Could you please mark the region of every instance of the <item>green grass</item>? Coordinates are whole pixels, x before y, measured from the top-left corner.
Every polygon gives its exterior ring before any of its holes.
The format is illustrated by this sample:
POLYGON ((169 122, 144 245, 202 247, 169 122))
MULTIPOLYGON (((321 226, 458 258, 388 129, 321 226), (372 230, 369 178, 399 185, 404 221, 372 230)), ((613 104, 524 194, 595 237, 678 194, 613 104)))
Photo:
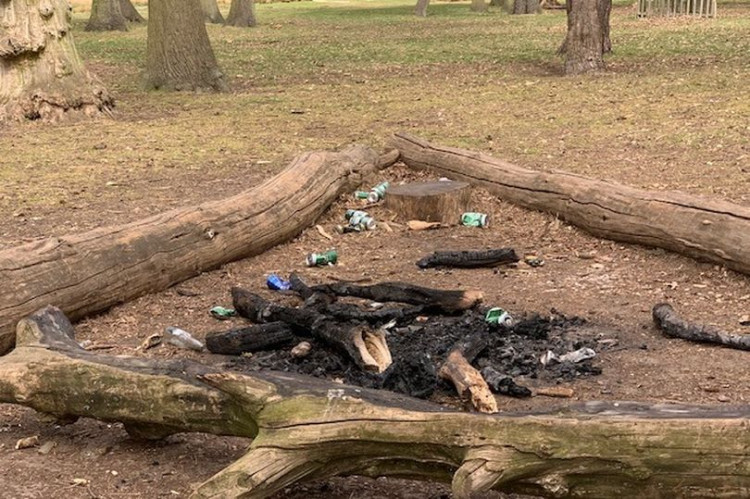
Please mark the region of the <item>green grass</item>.
POLYGON ((337 147, 353 141, 382 146, 393 131, 408 130, 443 143, 482 150, 531 168, 562 169, 647 187, 681 189, 745 200, 750 174, 750 120, 750 1, 719 5, 719 18, 713 20, 681 19, 636 19, 632 2, 616 2, 612 15, 613 53, 607 57, 608 73, 574 78, 561 76, 562 60, 554 53, 565 35, 565 11, 547 11, 540 15, 512 16, 496 9, 487 15, 472 14, 467 3, 433 3, 425 20, 412 16, 413 3, 399 0, 319 0, 257 5, 260 26, 251 30, 208 25, 214 50, 233 91, 227 94, 146 93, 139 87, 145 52, 146 26, 136 26, 126 33, 84 33, 86 14, 75 14, 74 34, 80 55, 118 99, 116 119, 67 125, 29 124, 6 127, 0 137, 0 150, 13 152, 0 163, 0 210, 7 215, 20 205, 54 208, 72 190, 84 198, 145 205, 167 179, 210 178, 248 178, 231 186, 247 186, 259 160, 271 161, 263 176, 278 170, 293 156, 305 150, 337 147), (123 193, 102 187, 111 179, 129 181, 138 191, 123 193), (291 114, 291 109, 305 109, 305 115, 291 114), (35 182, 25 182, 33 170, 35 182))

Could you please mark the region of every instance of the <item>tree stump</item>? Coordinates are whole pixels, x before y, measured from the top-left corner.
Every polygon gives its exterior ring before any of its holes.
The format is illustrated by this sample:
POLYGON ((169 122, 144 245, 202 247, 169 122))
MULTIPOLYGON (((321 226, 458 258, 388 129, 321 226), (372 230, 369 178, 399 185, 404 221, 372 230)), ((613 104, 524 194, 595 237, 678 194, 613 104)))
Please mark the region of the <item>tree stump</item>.
POLYGON ((470 186, 467 182, 449 181, 414 183, 390 187, 386 193, 385 202, 386 207, 398 214, 399 218, 407 220, 416 219, 431 222, 439 222, 445 224, 457 224, 462 213, 467 211, 470 203, 470 186))

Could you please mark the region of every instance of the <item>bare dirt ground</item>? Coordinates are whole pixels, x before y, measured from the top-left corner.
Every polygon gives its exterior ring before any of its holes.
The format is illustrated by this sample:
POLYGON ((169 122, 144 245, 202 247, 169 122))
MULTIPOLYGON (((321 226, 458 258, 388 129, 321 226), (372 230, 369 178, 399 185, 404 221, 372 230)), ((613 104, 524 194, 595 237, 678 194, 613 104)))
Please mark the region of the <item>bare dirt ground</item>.
MULTIPOLYGON (((549 215, 520 210, 477 189, 473 194, 474 209, 490 214, 492 224, 484 229, 457 226, 436 231, 408 232, 397 215, 378 206, 369 211, 380 221, 392 221, 393 233, 380 228, 369 233, 340 235, 331 228, 341 221, 344 209, 358 205, 349 195, 340 200, 319 221, 335 239, 329 242, 313 228, 258 257, 235 262, 164 291, 123 304, 77 325, 78 340, 114 347, 105 353, 162 357, 185 356, 210 364, 227 362, 227 357, 179 350, 166 344, 141 354, 134 350, 145 337, 174 324, 199 336, 242 323, 242 319, 219 323, 207 311, 214 305, 231 306, 230 287, 237 285, 268 294, 264 280, 269 273, 298 272, 313 284, 339 279, 405 280, 428 286, 447 288, 481 288, 488 304, 502 306, 518 317, 524 313, 557 311, 586 318, 605 336, 618 339, 618 346, 600 353, 596 363, 603 371, 600 376, 584 377, 565 384, 576 392, 572 400, 543 398, 519 399, 500 397, 498 401, 502 411, 536 409, 587 400, 601 399, 720 404, 746 404, 750 398, 750 387, 741 381, 747 376, 746 353, 663 338, 651 323, 650 311, 655 302, 670 301, 685 317, 739 332, 738 318, 749 308, 750 284, 746 278, 729 271, 662 251, 595 239, 549 215), (418 270, 415 260, 437 249, 479 249, 512 246, 520 254, 536 254, 544 259, 545 266, 534 268, 524 265, 500 269, 442 270, 418 270), (334 267, 308 269, 304 263, 305 253, 334 247, 339 251, 340 263, 334 267), (176 291, 190 291, 196 296, 184 296, 176 291)), ((5 497, 53 498, 86 497, 186 497, 195 486, 242 454, 247 440, 203 435, 175 435, 162 442, 140 442, 130 439, 121 426, 84 419, 66 427, 51 424, 30 410, 3 404, 0 408, 0 450, 6 464, 0 472, 5 497), (36 448, 14 450, 16 440, 38 434, 41 445, 50 442, 55 446, 45 455, 36 448), (74 479, 84 479, 86 484, 76 485, 74 479)), ((449 489, 444 485, 423 486, 412 481, 337 479, 287 490, 279 497, 448 497, 449 489)), ((429 178, 426 173, 417 176, 401 165, 382 172, 392 182, 429 178)), ((100 214, 88 210, 79 221, 103 222, 100 214)), ((539 386, 540 380, 524 380, 528 386, 539 386)))

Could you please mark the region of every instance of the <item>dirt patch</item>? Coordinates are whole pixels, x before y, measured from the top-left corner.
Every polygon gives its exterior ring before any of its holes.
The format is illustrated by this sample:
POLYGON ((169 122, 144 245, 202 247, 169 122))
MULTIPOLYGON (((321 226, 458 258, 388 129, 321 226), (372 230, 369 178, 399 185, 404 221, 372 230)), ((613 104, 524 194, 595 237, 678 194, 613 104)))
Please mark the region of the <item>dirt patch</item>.
MULTIPOLYGON (((344 210, 357 204, 349 195, 339 200, 319 221, 335 239, 329 241, 312 227, 293 240, 254 258, 236 262, 197 277, 164 292, 134 300, 77 324, 78 339, 112 347, 111 353, 160 358, 187 357, 211 364, 225 364, 244 369, 273 367, 351 382, 386 384, 385 378, 364 377, 343 358, 319 346, 313 350, 313 360, 291 361, 286 351, 259 354, 248 359, 190 352, 165 345, 140 353, 134 349, 149 335, 174 324, 202 338, 208 333, 243 325, 243 319, 219 322, 207 312, 214 305, 231 306, 230 286, 249 288, 272 300, 280 296, 264 287, 267 274, 298 272, 310 285, 340 279, 402 280, 436 288, 480 288, 485 294, 485 306, 501 306, 522 322, 503 335, 486 325, 480 312, 401 325, 389 337, 392 349, 409 360, 388 385, 399 390, 399 378, 414 384, 412 374, 425 372, 422 352, 437 362, 460 335, 469 330, 485 332, 491 345, 477 360, 477 366, 491 365, 533 389, 545 386, 568 387, 575 393, 572 399, 498 397, 501 411, 552 408, 583 400, 603 399, 743 404, 750 400, 750 386, 735 383, 746 376, 746 353, 663 338, 651 323, 650 309, 658 301, 669 301, 687 318, 743 333, 737 319, 747 312, 750 288, 747 278, 713 265, 702 264, 667 252, 595 239, 549 215, 525 211, 502 202, 479 189, 472 193, 473 208, 491 215, 491 227, 483 229, 456 226, 435 231, 409 232, 397 215, 375 205, 369 212, 393 229, 341 235, 331 229, 342 221, 344 210), (534 254, 545 260, 543 267, 524 265, 491 269, 418 269, 415 261, 436 250, 484 249, 511 246, 521 255, 534 254), (599 355, 587 365, 601 368, 601 375, 582 374, 577 370, 550 371, 539 367, 538 358, 549 349, 559 353, 589 345, 599 355), (340 252, 338 266, 308 269, 304 262, 306 253, 335 247, 340 252)), ((119 424, 83 420, 65 427, 47 422, 31 410, 1 405, 0 450, 6 464, 0 479, 11 497, 174 497, 187 495, 196 485, 241 455, 248 440, 205 435, 177 435, 156 443, 133 442, 119 424), (44 456, 37 449, 13 450, 16 439, 39 434, 41 444, 53 442, 56 446, 44 456), (86 485, 74 485, 75 477, 87 480, 86 485)), ((278 497, 349 497, 357 490, 365 490, 368 497, 447 498, 445 485, 382 480, 340 479, 289 489, 278 497)), ((392 182, 433 178, 397 165, 382 174, 392 182)), ((448 385, 439 384, 430 399, 443 403, 458 404, 448 385)))

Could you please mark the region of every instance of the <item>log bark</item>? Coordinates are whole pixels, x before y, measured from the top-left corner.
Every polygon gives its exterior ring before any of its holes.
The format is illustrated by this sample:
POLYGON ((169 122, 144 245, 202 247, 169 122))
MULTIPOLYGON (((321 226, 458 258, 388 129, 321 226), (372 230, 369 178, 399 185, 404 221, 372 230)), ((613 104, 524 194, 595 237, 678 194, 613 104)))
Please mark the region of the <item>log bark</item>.
POLYGON ((126 20, 137 23, 141 23, 146 21, 144 17, 139 13, 133 4, 131 0, 119 0, 120 4, 121 10, 126 20))
POLYGON ((84 351, 73 340, 72 326, 59 310, 48 309, 18 323, 18 348, 0 359, 0 402, 21 404, 61 418, 91 417, 106 421, 123 421, 130 432, 154 438, 181 431, 197 431, 254 438, 246 455, 198 487, 193 499, 225 497, 263 498, 295 483, 338 475, 407 476, 418 479, 451 481, 455 497, 466 498, 474 492, 492 489, 550 497, 746 497, 750 492, 750 461, 746 458, 750 442, 750 408, 591 402, 549 414, 508 414, 491 416, 450 411, 434 405, 383 391, 375 391, 280 373, 257 372, 250 375, 221 371, 191 362, 102 355, 84 351))
POLYGON ((704 261, 720 264, 741 273, 750 275, 750 208, 732 203, 678 192, 649 191, 563 172, 541 172, 523 168, 481 153, 431 144, 425 140, 406 134, 397 134, 392 142, 400 151, 402 160, 409 166, 417 168, 431 168, 442 174, 468 181, 485 188, 502 199, 526 208, 551 213, 597 236, 612 240, 663 248, 704 261))
POLYGON ((89 31, 112 31, 116 30, 123 31, 128 31, 127 20, 122 11, 120 0, 93 0, 89 19, 84 30, 89 31))
POLYGON ((224 23, 224 19, 220 11, 216 0, 199 0, 201 9, 203 13, 206 22, 218 24, 224 23))
POLYGON ((229 13, 225 23, 226 26, 243 27, 253 27, 257 25, 257 22, 255 12, 255 4, 254 0, 232 0, 229 13))
POLYGON ((653 319, 658 329, 668 336, 674 338, 678 338, 690 341, 704 343, 709 343, 731 348, 743 350, 750 350, 750 335, 735 334, 722 331, 710 326, 687 322, 680 317, 670 304, 666 303, 661 303, 654 306, 652 312, 653 319))
POLYGON ((419 260, 416 264, 421 268, 444 267, 472 268, 485 267, 492 267, 504 264, 515 263, 520 260, 513 248, 501 248, 499 249, 476 251, 438 251, 419 260))
POLYGON ((206 347, 211 353, 230 355, 239 355, 246 352, 252 352, 275 349, 290 344, 298 338, 287 324, 280 322, 271 322, 271 323, 255 325, 208 334, 205 339, 206 347))
POLYGON ((429 4, 429 0, 417 0, 414 13, 418 17, 427 17, 428 8, 429 4))
POLYGON ((361 286, 350 283, 337 283, 318 285, 310 288, 314 291, 337 296, 348 296, 372 300, 380 302, 399 302, 419 305, 449 313, 470 309, 482 301, 484 295, 478 290, 444 290, 428 288, 400 282, 388 282, 375 284, 367 286, 361 286))
POLYGON ((440 222, 444 224, 454 225, 458 223, 462 213, 469 211, 471 193, 469 183, 463 182, 442 181, 444 182, 424 182, 399 185, 388 188, 384 206, 398 215, 401 220, 410 220, 415 219, 430 222, 440 222))
POLYGON ((356 188, 363 176, 394 160, 394 154, 384 156, 382 165, 375 151, 359 146, 352 146, 339 153, 310 152, 300 155, 284 171, 260 185, 230 198, 174 210, 121 226, 102 228, 81 234, 55 237, 0 251, 0 279, 5 284, 0 291, 0 352, 4 352, 13 346, 13 328, 16 322, 40 307, 51 303, 61 308, 73 321, 138 296, 163 289, 222 264, 259 253, 296 235, 309 225, 342 193, 356 188))

